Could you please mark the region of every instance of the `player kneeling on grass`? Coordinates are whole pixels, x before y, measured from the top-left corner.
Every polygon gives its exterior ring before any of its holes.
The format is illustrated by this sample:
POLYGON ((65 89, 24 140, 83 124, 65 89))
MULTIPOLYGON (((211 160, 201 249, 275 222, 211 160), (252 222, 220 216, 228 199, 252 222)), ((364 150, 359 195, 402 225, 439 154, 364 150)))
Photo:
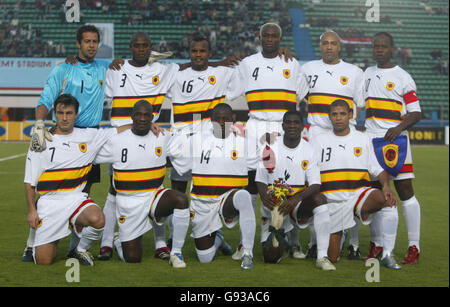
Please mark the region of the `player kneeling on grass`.
POLYGON ((173 214, 174 227, 172 248, 170 254, 170 264, 175 268, 182 268, 186 267, 181 250, 183 246, 189 223, 189 217, 188 200, 185 194, 171 189, 165 189, 162 184, 165 178, 168 149, 171 136, 167 133, 156 136, 150 131, 153 115, 153 109, 151 104, 144 100, 140 100, 134 105, 131 116, 133 124, 131 129, 110 139, 103 147, 96 159, 96 163, 111 163, 113 170, 113 185, 117 192, 116 199, 117 204, 116 215, 119 227, 119 235, 114 244, 121 259, 127 262, 140 262, 142 258, 142 236, 152 228, 150 219, 159 224, 163 223, 165 217, 173 214))
POLYGON ((36 230, 33 247, 33 251, 35 263, 45 265, 51 264, 56 255, 58 241, 71 233, 70 227, 84 226, 82 233, 77 233, 81 238, 80 242, 73 254, 84 265, 93 265, 93 257, 87 251, 94 241, 100 239, 104 225, 104 216, 102 210, 83 192, 92 163, 96 155, 106 141, 118 132, 129 128, 129 126, 108 129, 74 128, 74 124, 78 114, 78 101, 71 94, 63 94, 56 99, 54 105, 56 125, 50 132, 52 136, 52 141, 48 141, 46 149, 41 152, 28 151, 25 170, 25 191, 29 211, 28 220, 29 226, 36 230), (41 196, 35 204, 35 191, 41 196))
POLYGON ((369 138, 366 134, 349 127, 349 123, 352 118, 352 111, 346 101, 337 99, 330 106, 329 117, 333 126, 333 130, 319 135, 312 141, 315 151, 315 156, 318 157, 321 176, 321 193, 326 200, 331 219, 330 230, 331 234, 328 255, 332 262, 337 262, 340 254, 340 244, 343 230, 348 229, 354 226, 354 216, 358 217, 362 223, 366 225, 370 224, 373 214, 385 207, 397 206, 397 198, 389 186, 390 175, 380 166, 375 156, 372 144, 369 138), (377 177, 382 185, 382 190, 370 188, 370 176, 377 177))
POLYGON ((327 207, 319 194, 320 186, 320 173, 317 160, 312 147, 306 140, 301 138, 303 127, 302 116, 300 112, 288 111, 283 116, 282 128, 284 132, 283 137, 278 139, 274 144, 266 147, 262 158, 266 157, 263 167, 258 167, 255 179, 262 202, 261 210, 262 224, 261 241, 263 245, 263 256, 265 262, 276 263, 280 261, 284 253, 288 252, 289 247, 283 236, 295 228, 305 228, 313 221, 317 235, 318 251, 316 266, 324 270, 336 270, 327 257, 327 252, 329 240, 329 216, 327 207), (268 187, 276 181, 280 181, 291 189, 286 198, 279 206, 268 192, 268 187), (271 211, 278 210, 283 216, 283 225, 278 230, 269 226, 273 223, 271 211), (273 236, 270 232, 274 233, 279 244, 278 248, 274 246, 273 236))
POLYGON ((248 165, 257 161, 256 154, 247 154, 245 138, 230 132, 230 127, 232 123, 232 110, 229 105, 222 103, 212 109, 211 118, 213 125, 213 130, 208 130, 190 137, 185 135, 180 135, 177 142, 173 142, 174 147, 171 151, 172 164, 180 175, 192 170, 191 203, 192 237, 194 237, 197 255, 200 262, 205 263, 211 262, 214 258, 218 247, 215 243, 216 232, 224 225, 231 229, 239 221, 244 251, 241 265, 241 269, 250 269, 254 266, 253 261, 253 248, 256 229, 255 215, 251 202, 250 194, 243 189, 248 183, 248 165), (191 143, 193 150, 189 150, 191 143))

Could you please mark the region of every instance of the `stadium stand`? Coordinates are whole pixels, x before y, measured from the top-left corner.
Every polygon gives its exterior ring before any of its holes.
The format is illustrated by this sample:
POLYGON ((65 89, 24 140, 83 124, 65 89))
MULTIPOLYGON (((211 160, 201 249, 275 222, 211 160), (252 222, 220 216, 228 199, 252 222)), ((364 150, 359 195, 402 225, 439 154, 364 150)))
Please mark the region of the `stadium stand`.
MULTIPOLYGON (((192 0, 185 1, 173 0, 161 1, 139 0, 80 0, 81 10, 81 22, 87 23, 108 22, 114 24, 115 57, 129 58, 129 41, 131 34, 137 31, 145 31, 151 35, 155 50, 159 50, 160 41, 167 41, 167 47, 161 46, 175 52, 174 58, 181 59, 189 57, 186 51, 189 36, 194 32, 199 31, 212 38, 216 58, 232 55, 244 56, 256 52, 259 26, 268 21, 279 21, 284 30, 283 47, 290 49, 301 60, 319 59, 318 37, 328 27, 339 32, 344 39, 363 41, 379 31, 387 31, 393 34, 397 47, 408 47, 411 53, 407 60, 399 49, 397 60, 416 79, 425 119, 448 120, 449 105, 448 100, 449 81, 448 74, 448 1, 444 0, 382 0, 380 8, 381 22, 368 23, 365 18, 367 8, 364 0, 270 0, 266 1, 192 0), (307 54, 294 45, 293 30, 302 28, 300 39, 312 42, 313 50, 307 54), (292 11, 302 9, 304 24, 292 23, 292 11)), ((78 52, 74 43, 74 34, 79 24, 65 22, 64 1, 33 0, 0 0, 0 57, 57 57, 78 52)), ((373 65, 370 46, 365 44, 345 44, 341 55, 344 60, 364 66, 373 65)))
MULTIPOLYGON (((320 57, 318 38, 325 29, 330 28, 338 32, 342 38, 356 38, 360 39, 369 38, 377 32, 382 31, 390 32, 394 38, 396 46, 402 48, 406 46, 413 52, 408 63, 403 63, 402 55, 399 51, 396 57, 398 64, 406 69, 415 78, 425 120, 433 117, 448 121, 449 102, 448 53, 449 48, 448 39, 449 32, 448 1, 442 0, 425 1, 415 0, 404 1, 400 0, 386 0, 380 1, 380 22, 367 23, 366 18, 366 1, 354 0, 337 0, 315 1, 306 0, 296 1, 297 7, 304 9, 306 18, 309 23, 309 30, 315 50, 316 58, 320 57), (440 58, 433 59, 430 53, 435 50, 441 50, 440 58), (437 68, 433 69, 440 60, 443 66, 440 74, 437 68), (431 13, 427 7, 431 7, 431 13)), ((368 64, 373 66, 370 45, 354 45, 354 49, 348 51, 345 44, 342 53, 342 58, 346 61, 352 63, 358 63, 363 67, 368 64)))

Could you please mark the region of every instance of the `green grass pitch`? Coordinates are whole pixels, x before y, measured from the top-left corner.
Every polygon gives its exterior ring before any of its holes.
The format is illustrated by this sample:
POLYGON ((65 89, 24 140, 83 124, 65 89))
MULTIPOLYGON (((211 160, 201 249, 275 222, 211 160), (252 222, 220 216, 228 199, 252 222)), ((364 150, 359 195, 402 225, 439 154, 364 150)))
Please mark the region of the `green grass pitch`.
MULTIPOLYGON (((107 262, 96 261, 94 268, 80 266, 80 281, 76 283, 66 282, 66 254, 70 238, 63 239, 58 246, 57 256, 53 264, 45 267, 22 262, 21 257, 28 235, 27 214, 23 183, 25 155, 28 143, 0 143, 0 185, 1 189, 0 214, 0 286, 145 286, 168 287, 174 286, 189 287, 252 287, 357 286, 381 287, 390 286, 449 286, 449 148, 444 146, 413 146, 414 167, 416 178, 414 182, 415 193, 421 205, 421 253, 419 265, 403 266, 399 272, 380 268, 380 282, 366 282, 366 272, 370 269, 361 261, 349 261, 344 256, 336 266, 338 271, 324 272, 315 268, 313 259, 297 260, 290 258, 283 259, 280 264, 266 264, 262 262, 258 219, 254 252, 255 268, 245 272, 239 268, 241 263, 219 253, 211 264, 200 264, 196 257, 193 239, 188 235, 183 251, 187 269, 172 269, 169 264, 153 257, 154 249, 153 235, 152 230, 144 236, 144 256, 141 264, 128 264, 121 262, 115 253, 112 260, 107 262), (20 155, 7 161, 3 158, 20 155)), ((400 262, 407 248, 407 232, 400 204, 398 235, 395 250, 396 258, 400 262)), ((108 178, 106 174, 106 167, 102 167, 102 183, 93 186, 92 198, 103 208, 108 188, 108 178)), ((360 232, 360 248, 363 255, 367 255, 369 240, 369 228, 362 225, 360 232)), ((228 242, 235 248, 239 240, 239 230, 237 225, 233 230, 224 229, 224 234, 228 242)), ((304 230, 299 233, 304 251, 309 238, 309 230, 304 230)), ((99 249, 99 242, 91 248, 92 255, 97 256, 99 249)), ((169 187, 170 182, 166 177, 165 185, 169 187)))

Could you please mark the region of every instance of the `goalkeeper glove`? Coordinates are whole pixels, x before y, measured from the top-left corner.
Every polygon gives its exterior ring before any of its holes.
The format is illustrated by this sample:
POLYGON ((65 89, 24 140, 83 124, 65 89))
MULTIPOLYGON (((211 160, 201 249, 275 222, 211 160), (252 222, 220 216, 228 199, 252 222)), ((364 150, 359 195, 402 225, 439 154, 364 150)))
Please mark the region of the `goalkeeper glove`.
POLYGON ((49 140, 47 141, 52 141, 52 137, 50 133, 48 132, 46 128, 43 120, 37 120, 31 131, 31 137, 30 148, 32 151, 41 152, 45 150, 46 146, 45 139, 49 140))

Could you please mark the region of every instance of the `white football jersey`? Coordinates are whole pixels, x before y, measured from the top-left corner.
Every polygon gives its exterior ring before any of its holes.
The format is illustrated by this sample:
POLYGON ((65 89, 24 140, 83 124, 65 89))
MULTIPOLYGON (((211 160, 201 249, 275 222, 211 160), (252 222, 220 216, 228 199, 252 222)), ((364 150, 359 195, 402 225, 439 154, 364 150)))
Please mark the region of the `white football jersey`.
POLYGON ((207 202, 214 202, 218 200, 223 193, 235 188, 242 188, 248 186, 248 168, 252 161, 257 159, 256 152, 252 153, 248 153, 246 149, 246 138, 237 136, 232 133, 225 139, 216 138, 211 132, 197 133, 190 137, 183 135, 179 135, 173 140, 169 153, 173 165, 179 174, 183 174, 192 169, 191 198, 207 202), (191 154, 185 151, 191 141, 192 150, 191 154))
POLYGON ((144 196, 150 194, 162 186, 166 172, 166 162, 168 143, 171 137, 170 133, 166 131, 164 136, 161 132, 157 138, 150 130, 146 136, 139 136, 135 134, 129 129, 111 138, 103 147, 100 151, 95 161, 97 163, 111 163, 113 168, 113 183, 114 187, 118 193, 130 195, 131 194, 144 196))
POLYGON ((304 139, 302 139, 299 145, 295 148, 290 148, 284 145, 282 138, 278 138, 276 142, 270 146, 275 156, 275 167, 271 173, 265 168, 258 167, 256 174, 255 181, 269 185, 273 184, 275 180, 282 178, 293 190, 290 195, 293 195, 306 189, 307 185, 320 184, 320 171, 317 159, 314 154, 314 150, 311 144, 304 139))
MULTIPOLYGON (((353 120, 351 120, 352 126, 356 124, 356 116, 357 114, 355 105, 360 108, 364 108, 363 85, 363 71, 355 65, 341 61, 334 65, 330 65, 323 62, 323 60, 315 60, 306 63, 301 66, 301 70, 309 85, 308 104, 308 123, 314 126, 319 126, 325 129, 332 129, 332 125, 329 119, 329 107, 332 102, 338 99, 346 100, 353 111, 353 120)), ((299 98, 304 98, 307 93, 303 93, 299 98)))
POLYGON ((119 71, 109 69, 106 74, 105 87, 105 100, 112 101, 111 122, 112 126, 118 126, 132 123, 131 116, 132 109, 135 103, 140 100, 145 100, 152 104, 153 110, 154 122, 158 119, 163 102, 168 90, 172 83, 176 74, 179 69, 178 65, 172 63, 168 64, 156 62, 142 67, 137 67, 130 65, 128 60, 124 64, 119 71))
POLYGON ((376 159, 370 138, 364 133, 351 129, 350 133, 345 136, 336 136, 333 131, 321 134, 312 141, 316 156, 319 162, 321 177, 321 192, 326 196, 329 201, 344 201, 349 199, 361 188, 370 186, 370 175, 377 177, 383 170, 376 159))
POLYGON ((216 105, 225 101, 225 95, 231 79, 236 70, 228 67, 209 67, 203 71, 195 71, 191 67, 177 73, 174 83, 169 90, 167 95, 172 101, 171 125, 173 129, 181 130, 186 128, 195 132, 200 130, 201 122, 210 123, 211 111, 216 105))
POLYGON ((410 112, 421 112, 419 100, 416 94, 416 84, 410 75, 400 67, 396 66, 392 68, 384 69, 373 66, 366 69, 364 74, 365 84, 365 96, 366 118, 365 126, 367 130, 373 133, 384 132, 388 129, 397 126, 402 120, 400 117, 410 112))
POLYGON ((233 92, 229 94, 230 99, 246 94, 245 95, 249 110, 249 117, 259 120, 266 121, 276 121, 281 122, 283 114, 287 111, 292 110, 296 110, 297 102, 297 95, 307 89, 307 85, 304 78, 301 77, 300 68, 298 61, 294 59, 286 63, 284 59, 277 56, 274 58, 264 58, 261 52, 243 59, 238 66, 238 77, 234 79, 232 84, 233 92))
POLYGON ((92 167, 92 163, 98 152, 106 141, 117 133, 116 128, 102 128, 98 129, 90 128, 75 128, 70 135, 53 134, 53 141, 47 141, 47 147, 43 152, 35 153, 28 151, 24 182, 36 187, 36 191, 40 194, 57 194, 78 193, 82 191, 86 184, 88 174, 92 167))

